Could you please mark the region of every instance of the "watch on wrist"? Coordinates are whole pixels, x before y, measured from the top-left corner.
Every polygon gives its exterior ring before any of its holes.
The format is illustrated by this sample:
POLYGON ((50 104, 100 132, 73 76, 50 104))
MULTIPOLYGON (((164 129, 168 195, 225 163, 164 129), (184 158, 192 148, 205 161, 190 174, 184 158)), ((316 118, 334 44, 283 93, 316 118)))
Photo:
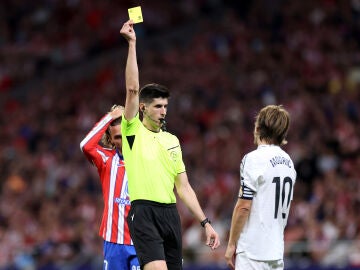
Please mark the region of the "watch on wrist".
POLYGON ((204 227, 206 226, 204 225, 208 223, 211 224, 211 221, 207 218, 204 219, 204 220, 200 222, 201 226, 204 227))

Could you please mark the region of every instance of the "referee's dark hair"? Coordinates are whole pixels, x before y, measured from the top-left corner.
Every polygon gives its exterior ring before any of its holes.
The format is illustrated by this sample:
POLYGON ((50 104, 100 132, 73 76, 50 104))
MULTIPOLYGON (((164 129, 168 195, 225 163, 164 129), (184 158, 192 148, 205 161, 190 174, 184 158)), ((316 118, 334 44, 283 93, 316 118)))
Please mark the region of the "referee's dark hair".
POLYGON ((153 83, 152 83, 144 85, 140 90, 139 99, 140 102, 145 103, 151 103, 154 98, 168 98, 170 97, 170 93, 167 87, 164 86, 159 84, 153 83))

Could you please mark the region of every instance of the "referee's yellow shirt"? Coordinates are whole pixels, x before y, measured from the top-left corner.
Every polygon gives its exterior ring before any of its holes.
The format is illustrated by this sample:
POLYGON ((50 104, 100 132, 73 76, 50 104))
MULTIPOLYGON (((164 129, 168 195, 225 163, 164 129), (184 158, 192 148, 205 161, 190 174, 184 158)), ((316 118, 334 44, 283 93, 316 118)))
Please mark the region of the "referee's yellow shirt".
POLYGON ((140 199, 153 201, 161 203, 176 203, 176 198, 174 192, 174 183, 177 175, 185 171, 185 166, 182 159, 182 153, 179 141, 177 137, 167 132, 153 132, 144 127, 139 118, 139 113, 134 118, 128 121, 123 117, 121 122, 122 138, 122 152, 124 157, 127 177, 128 177, 129 195, 131 201, 140 199))

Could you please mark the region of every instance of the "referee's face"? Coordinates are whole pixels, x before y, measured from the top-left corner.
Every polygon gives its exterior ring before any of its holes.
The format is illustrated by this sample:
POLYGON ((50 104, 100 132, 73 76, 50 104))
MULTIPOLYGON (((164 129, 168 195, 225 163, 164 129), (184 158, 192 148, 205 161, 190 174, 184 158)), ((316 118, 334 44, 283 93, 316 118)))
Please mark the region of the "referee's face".
POLYGON ((110 126, 110 131, 111 141, 115 146, 115 147, 121 151, 122 147, 122 139, 121 126, 119 123, 118 125, 112 126, 110 126))
POLYGON ((152 102, 146 106, 147 110, 146 111, 147 116, 146 120, 150 120, 149 119, 153 122, 159 127, 161 127, 162 123, 161 124, 161 119, 165 119, 166 113, 167 115, 168 99, 166 98, 154 98, 152 102))

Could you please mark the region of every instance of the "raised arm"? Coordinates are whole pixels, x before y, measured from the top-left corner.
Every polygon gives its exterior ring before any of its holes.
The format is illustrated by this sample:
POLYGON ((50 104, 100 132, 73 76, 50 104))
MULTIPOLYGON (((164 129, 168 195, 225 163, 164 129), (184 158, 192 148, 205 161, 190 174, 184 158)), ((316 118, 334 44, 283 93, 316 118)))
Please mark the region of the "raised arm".
POLYGON ((125 23, 120 31, 120 33, 128 42, 129 47, 125 72, 126 88, 126 97, 124 115, 127 120, 130 120, 135 117, 138 112, 139 108, 139 76, 137 60, 136 49, 136 35, 134 30, 132 21, 130 20, 125 23))

